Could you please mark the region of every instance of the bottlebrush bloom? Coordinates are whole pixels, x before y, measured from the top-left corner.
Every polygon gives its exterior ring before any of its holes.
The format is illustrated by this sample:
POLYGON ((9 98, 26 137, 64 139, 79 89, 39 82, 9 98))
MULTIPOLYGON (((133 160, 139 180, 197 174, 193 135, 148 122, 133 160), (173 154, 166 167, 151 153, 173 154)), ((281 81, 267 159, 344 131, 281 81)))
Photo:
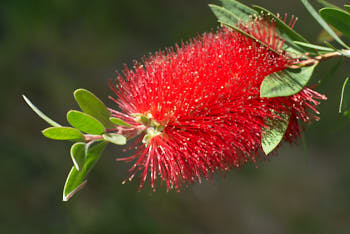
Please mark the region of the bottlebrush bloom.
POLYGON ((133 162, 128 179, 132 180, 137 174, 141 178, 140 189, 149 175, 152 189, 155 190, 158 178, 161 184, 165 183, 168 190, 174 188, 179 191, 181 185, 210 178, 217 171, 224 172, 268 156, 262 152, 261 137, 263 129, 266 125, 266 119, 280 118, 280 114, 288 114, 290 118, 289 126, 284 137, 284 141, 293 142, 300 134, 301 128, 297 120, 308 123, 317 118, 316 106, 320 103, 316 100, 326 98, 307 87, 293 96, 273 98, 260 98, 260 86, 264 78, 269 74, 283 70, 298 61, 290 55, 280 49, 284 42, 278 36, 273 25, 267 26, 257 20, 252 23, 240 26, 247 32, 252 33, 261 41, 279 53, 274 52, 265 46, 237 32, 220 27, 215 33, 206 33, 174 48, 158 52, 139 62, 135 62, 132 70, 126 68, 111 86, 118 98, 112 98, 119 106, 122 112, 111 110, 112 116, 120 118, 132 126, 122 128, 123 134, 130 138, 135 137, 136 152, 132 156, 118 160, 133 162))

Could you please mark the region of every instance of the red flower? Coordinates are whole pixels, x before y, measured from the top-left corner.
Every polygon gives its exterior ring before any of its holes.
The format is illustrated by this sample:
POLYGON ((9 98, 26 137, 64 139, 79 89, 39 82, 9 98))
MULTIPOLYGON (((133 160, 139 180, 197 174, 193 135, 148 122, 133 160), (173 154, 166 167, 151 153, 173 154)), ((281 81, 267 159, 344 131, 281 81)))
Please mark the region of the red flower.
MULTIPOLYGON (((167 189, 174 188, 178 190, 182 184, 191 183, 204 177, 208 179, 217 171, 226 171, 257 159, 267 157, 261 150, 261 134, 267 118, 277 118, 276 113, 290 113, 290 122, 284 139, 292 143, 300 134, 301 129, 297 120, 305 122, 318 118, 307 110, 310 109, 317 113, 315 107, 320 103, 314 99, 321 99, 325 97, 307 87, 294 96, 273 98, 260 98, 260 85, 267 75, 285 69, 296 61, 286 53, 278 54, 239 33, 220 28, 216 33, 207 33, 187 43, 146 58, 142 63, 135 62, 133 70, 126 68, 111 87, 118 97, 116 102, 124 113, 111 110, 113 116, 121 118, 133 126, 124 130, 129 139, 139 134, 134 143, 138 150, 131 157, 120 159, 135 162, 130 171, 129 180, 140 173, 140 189, 149 175, 151 186, 155 190, 157 178, 166 184, 167 189)), ((268 33, 262 34, 256 33, 256 37, 278 51, 283 41, 279 40, 272 24, 268 33)), ((258 23, 254 27, 258 28, 262 24, 258 23)), ((253 30, 251 26, 246 31, 253 30)))

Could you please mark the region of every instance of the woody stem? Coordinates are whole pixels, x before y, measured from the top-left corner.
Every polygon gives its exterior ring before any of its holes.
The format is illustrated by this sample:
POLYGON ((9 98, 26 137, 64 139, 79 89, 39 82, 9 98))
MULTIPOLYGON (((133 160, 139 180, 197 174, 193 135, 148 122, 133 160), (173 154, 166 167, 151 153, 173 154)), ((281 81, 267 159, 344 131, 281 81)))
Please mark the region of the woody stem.
POLYGON ((290 66, 288 67, 292 69, 297 69, 302 67, 314 65, 319 63, 319 62, 327 60, 331 58, 340 56, 344 56, 344 53, 350 53, 350 50, 345 50, 341 52, 339 52, 337 51, 324 54, 316 56, 317 57, 311 57, 305 60, 303 60, 294 64, 290 66))

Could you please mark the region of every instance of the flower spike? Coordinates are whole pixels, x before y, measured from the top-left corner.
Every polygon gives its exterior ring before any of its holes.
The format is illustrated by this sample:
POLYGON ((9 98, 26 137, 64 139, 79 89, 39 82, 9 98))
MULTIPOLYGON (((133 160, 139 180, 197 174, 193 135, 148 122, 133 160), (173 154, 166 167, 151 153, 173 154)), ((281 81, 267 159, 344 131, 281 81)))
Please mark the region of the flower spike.
MULTIPOLYGON (((151 188, 155 191, 158 179, 166 185, 167 190, 174 189, 179 190, 182 185, 211 178, 216 171, 225 172, 233 168, 268 157, 263 153, 261 139, 264 129, 281 126, 280 124, 269 125, 267 120, 279 121, 283 115, 289 116, 282 137, 285 141, 292 142, 300 135, 301 128, 297 120, 308 122, 317 118, 312 112, 317 112, 316 107, 319 103, 316 99, 325 99, 325 97, 308 88, 303 89, 293 96, 270 98, 260 98, 260 86, 265 77, 273 73, 285 70, 296 61, 286 52, 276 53, 260 43, 237 32, 224 28, 219 28, 216 33, 207 33, 179 47, 158 53, 134 64, 133 70, 126 68, 117 78, 111 87, 117 97, 115 101, 119 106, 124 114, 112 110, 112 116, 123 119, 137 128, 143 127, 141 135, 135 134, 137 144, 136 154, 121 160, 134 161, 127 180, 131 180, 138 175, 141 189, 149 176, 151 188)), ((278 36, 273 23, 267 23, 261 19, 256 19, 240 27, 275 49, 280 49, 282 41, 278 36)))

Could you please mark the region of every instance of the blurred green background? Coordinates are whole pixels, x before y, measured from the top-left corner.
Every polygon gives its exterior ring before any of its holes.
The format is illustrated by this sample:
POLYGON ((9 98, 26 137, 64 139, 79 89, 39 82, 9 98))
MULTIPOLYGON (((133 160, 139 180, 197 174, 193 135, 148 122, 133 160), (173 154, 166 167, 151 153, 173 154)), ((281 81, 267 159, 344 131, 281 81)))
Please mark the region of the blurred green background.
MULTIPOLYGON (((115 158, 122 154, 119 147, 110 147, 90 175, 88 185, 67 203, 61 202, 63 183, 72 163, 68 153, 69 147, 68 143, 51 141, 43 137, 40 132, 48 125, 37 117, 21 99, 21 94, 25 94, 46 113, 58 122, 66 123, 65 112, 77 107, 71 94, 77 87, 91 90, 111 107, 116 106, 106 98, 112 94, 108 87, 108 81, 116 75, 115 71, 149 53, 175 44, 217 27, 216 20, 207 5, 216 1, 200 0, 97 1, 41 0, 1 0, 0 5, 0 61, 1 81, 0 188, 0 234, 35 233, 58 234, 91 233, 175 233, 186 234, 267 233, 272 234, 287 233, 322 233, 343 234, 350 233, 350 171, 349 138, 350 122, 337 113, 342 82, 349 73, 349 62, 344 62, 339 70, 329 76, 329 72, 338 61, 326 61, 318 70, 314 77, 314 83, 321 79, 329 78, 329 82, 319 88, 330 98, 320 108, 322 120, 308 128, 305 137, 308 146, 304 150, 301 144, 282 147, 278 154, 256 168, 252 166, 230 172, 226 177, 216 176, 213 181, 190 186, 180 193, 159 191, 150 195, 148 188, 137 193, 138 183, 121 184, 130 165, 115 162, 115 158)), ((244 2, 259 4, 275 12, 294 14, 300 19, 295 29, 314 42, 321 30, 299 1, 252 0, 244 2)), ((331 1, 342 6, 347 1, 331 1)))

